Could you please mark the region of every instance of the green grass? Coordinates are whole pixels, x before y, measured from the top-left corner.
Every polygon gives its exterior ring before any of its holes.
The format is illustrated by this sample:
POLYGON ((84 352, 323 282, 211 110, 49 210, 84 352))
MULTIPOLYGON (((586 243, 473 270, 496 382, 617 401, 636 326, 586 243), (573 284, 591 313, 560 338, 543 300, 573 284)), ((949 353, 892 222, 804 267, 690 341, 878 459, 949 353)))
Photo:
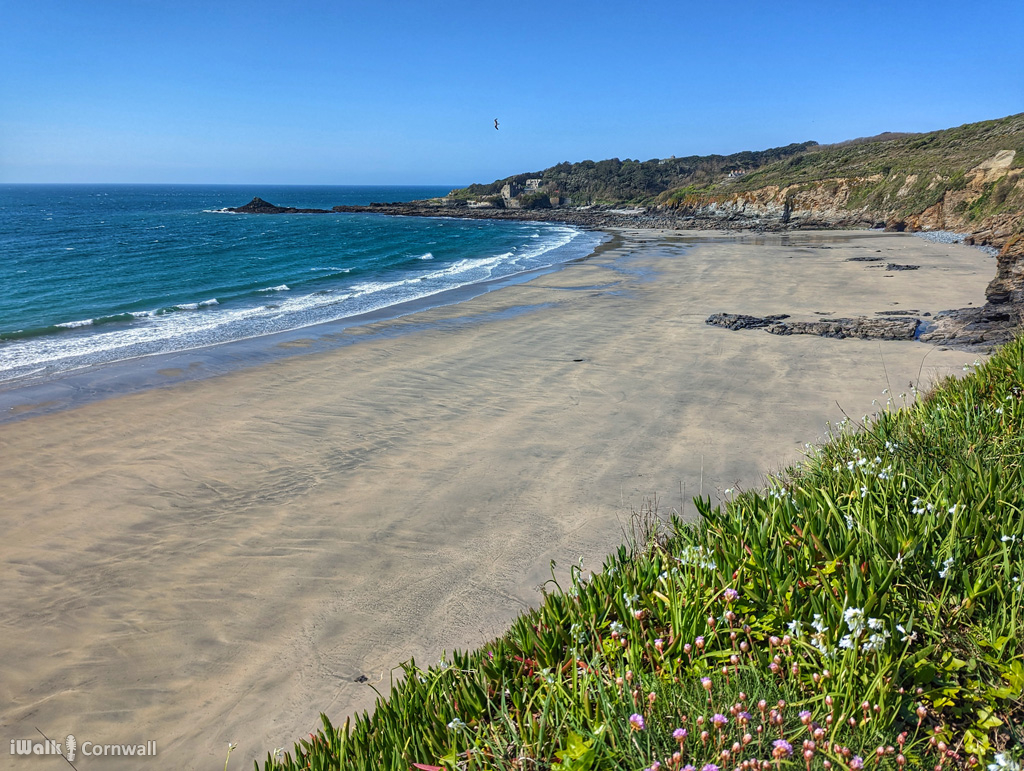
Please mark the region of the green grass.
POLYGON ((950 179, 977 165, 1002 150, 1016 149, 1015 163, 1024 159, 1024 113, 999 119, 969 124, 920 136, 916 135, 883 141, 815 147, 797 156, 765 166, 739 180, 734 189, 752 190, 773 184, 782 186, 841 177, 867 177, 878 174, 885 179, 898 174, 904 179, 907 175, 914 174, 931 178, 935 175, 950 179))
POLYGON ((1024 741, 1024 656, 1022 575, 1024 562, 1024 341, 1013 342, 961 380, 950 380, 928 394, 889 395, 875 416, 833 427, 830 440, 762 490, 733 494, 721 507, 699 500, 700 523, 660 522, 651 510, 636 514, 629 540, 592 576, 573 565, 566 587, 550 581, 541 608, 520 617, 502 638, 426 668, 409 661, 375 710, 333 725, 325 715, 320 731, 262 766, 271 769, 406 769, 421 767, 573 770, 714 767, 729 770, 968 767, 974 763, 1014 769, 1024 741))

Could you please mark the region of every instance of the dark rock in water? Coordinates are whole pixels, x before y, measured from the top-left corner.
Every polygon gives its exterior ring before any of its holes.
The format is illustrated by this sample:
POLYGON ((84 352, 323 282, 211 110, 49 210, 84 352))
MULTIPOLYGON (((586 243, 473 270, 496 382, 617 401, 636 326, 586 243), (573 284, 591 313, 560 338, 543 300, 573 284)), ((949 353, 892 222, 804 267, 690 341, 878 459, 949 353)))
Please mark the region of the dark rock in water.
POLYGON ((785 314, 775 315, 764 317, 758 317, 740 314, 718 313, 707 318, 705 324, 722 327, 732 330, 738 330, 754 328, 762 328, 789 317, 785 314))
POLYGON ((891 271, 906 271, 917 270, 921 267, 918 265, 900 264, 890 263, 886 265, 886 270, 891 271))
POLYGON ((322 214, 331 213, 330 211, 321 209, 301 209, 290 207, 282 207, 274 205, 258 197, 254 197, 249 203, 241 207, 233 208, 228 208, 227 211, 235 213, 258 214, 278 214, 311 213, 322 214))
MULTIPOLYGON (((875 315, 896 316, 911 316, 920 313, 917 309, 908 309, 906 310, 890 310, 876 311, 875 315)), ((930 315, 927 312, 925 315, 930 315)))
POLYGON ((229 211, 240 213, 276 213, 285 211, 284 207, 279 207, 268 202, 258 197, 254 197, 251 202, 241 207, 229 209, 229 211))
POLYGON ((879 262, 883 260, 883 257, 867 256, 859 256, 855 257, 848 258, 844 261, 859 262, 879 262))

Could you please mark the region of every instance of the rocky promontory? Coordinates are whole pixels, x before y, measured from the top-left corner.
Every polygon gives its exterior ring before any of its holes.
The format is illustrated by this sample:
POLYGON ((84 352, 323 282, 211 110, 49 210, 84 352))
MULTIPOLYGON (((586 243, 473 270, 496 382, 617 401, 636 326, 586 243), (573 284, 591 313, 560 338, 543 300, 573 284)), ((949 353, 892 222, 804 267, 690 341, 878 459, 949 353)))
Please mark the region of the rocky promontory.
POLYGON ((227 208, 224 210, 232 213, 253 214, 328 214, 333 213, 329 210, 321 209, 308 209, 277 206, 266 201, 259 197, 255 197, 247 204, 241 207, 227 208))

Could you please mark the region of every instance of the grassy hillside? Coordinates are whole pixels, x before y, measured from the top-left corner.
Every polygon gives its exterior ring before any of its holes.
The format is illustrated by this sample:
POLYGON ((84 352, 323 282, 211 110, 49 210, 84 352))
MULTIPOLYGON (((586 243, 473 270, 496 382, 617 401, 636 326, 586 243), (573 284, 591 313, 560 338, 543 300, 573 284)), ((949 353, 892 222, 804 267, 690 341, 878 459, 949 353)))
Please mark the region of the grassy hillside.
POLYGON ((693 527, 674 519, 663 527, 652 511, 636 514, 630 540, 594 575, 574 566, 566 587, 550 581, 542 607, 519 618, 506 635, 470 653, 455 653, 429 668, 409 661, 389 698, 380 698, 374 713, 351 718, 338 728, 325 716, 322 729, 289 752, 267 757, 264 769, 553 769, 682 769, 686 771, 946 768, 979 766, 1019 771, 1024 735, 1024 594, 1024 342, 1016 341, 960 381, 948 381, 930 394, 884 394, 878 415, 833 427, 832 439, 763 490, 729 493, 724 506, 700 500, 701 521, 693 527))
POLYGON ((730 155, 691 156, 682 158, 654 159, 642 162, 629 159, 621 161, 617 158, 595 162, 590 160, 574 163, 564 162, 542 171, 518 174, 486 184, 475 184, 452 193, 455 198, 482 198, 498 195, 505 184, 523 185, 527 179, 540 178, 545 191, 559 194, 577 205, 634 201, 653 201, 660 193, 683 186, 712 184, 734 170, 753 170, 775 161, 792 157, 814 146, 813 141, 759 151, 747 151, 730 155))
POLYGON ((1015 168, 1024 167, 1024 113, 1000 119, 969 124, 926 134, 904 135, 894 138, 815 146, 794 157, 767 165, 738 181, 737 189, 751 190, 771 184, 781 186, 838 177, 865 177, 878 174, 887 176, 894 170, 920 174, 935 173, 944 176, 952 176, 965 169, 973 168, 999 151, 1014 148, 1017 152, 1015 168))
MULTIPOLYGON (((784 160, 768 164, 731 184, 730 190, 751 191, 768 186, 786 187, 840 178, 857 178, 861 180, 848 205, 884 210, 898 200, 894 211, 904 216, 918 214, 939 202, 947 192, 965 189, 969 182, 969 172, 1001 152, 1016 151, 1007 171, 1024 168, 1024 113, 1001 119, 976 123, 921 135, 900 136, 894 139, 815 147, 784 160)), ((974 219, 980 219, 1003 210, 1024 208, 1024 194, 1016 184, 1017 176, 1003 173, 998 179, 989 180, 982 198, 969 205, 974 219)))

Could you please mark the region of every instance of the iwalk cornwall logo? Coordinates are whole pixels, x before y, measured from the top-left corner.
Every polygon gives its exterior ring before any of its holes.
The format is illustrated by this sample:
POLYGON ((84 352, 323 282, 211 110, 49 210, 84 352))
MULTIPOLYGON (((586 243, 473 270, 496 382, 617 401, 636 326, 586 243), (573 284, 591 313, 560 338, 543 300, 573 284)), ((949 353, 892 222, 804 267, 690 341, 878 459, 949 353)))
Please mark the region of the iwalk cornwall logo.
POLYGON ((155 740, 149 740, 143 743, 127 744, 102 744, 90 741, 80 741, 72 734, 68 734, 62 742, 48 738, 44 734, 42 741, 17 739, 10 739, 10 754, 16 756, 60 755, 71 764, 77 759, 88 757, 149 757, 157 755, 157 744, 155 740))

